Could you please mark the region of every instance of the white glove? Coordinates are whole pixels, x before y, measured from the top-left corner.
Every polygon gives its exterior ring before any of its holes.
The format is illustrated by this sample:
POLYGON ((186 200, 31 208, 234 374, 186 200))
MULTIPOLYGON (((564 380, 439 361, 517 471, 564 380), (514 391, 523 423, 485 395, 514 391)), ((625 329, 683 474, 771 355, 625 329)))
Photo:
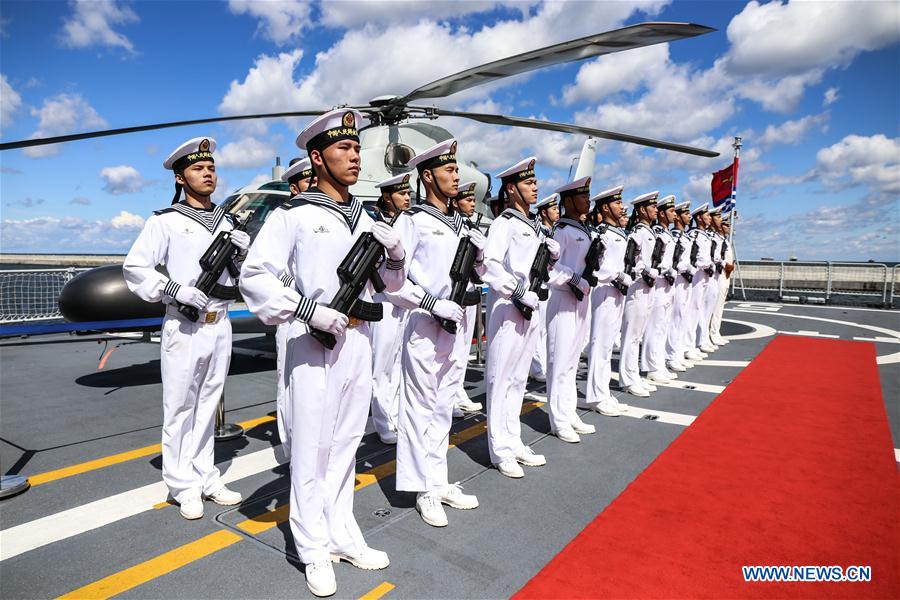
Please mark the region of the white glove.
POLYGON ((621 271, 615 279, 620 282, 626 287, 630 287, 634 282, 633 278, 629 275, 621 271))
POLYGON ((659 279, 660 275, 658 269, 652 268, 648 268, 643 271, 645 273, 654 280, 659 279))
POLYGON ((204 309, 208 302, 209 301, 207 295, 195 287, 189 286, 181 286, 175 294, 174 299, 182 304, 183 304, 192 306, 200 310, 204 309))
POLYGON ((402 260, 406 257, 401 242, 399 234, 389 225, 383 222, 377 222, 371 227, 371 232, 376 240, 385 248, 389 257, 393 260, 402 260))
POLYGON ((475 229, 471 229, 468 234, 469 239, 473 244, 479 251, 483 251, 485 249, 487 241, 486 237, 479 231, 475 229))
POLYGON ((509 279, 500 282, 497 292, 500 296, 506 299, 510 299, 517 288, 515 280, 509 279))
POLYGON ((539 303, 539 299, 536 293, 529 290, 524 293, 519 299, 522 304, 534 310, 538 308, 539 303))
POLYGON ((435 303, 431 312, 436 316, 445 319, 458 323, 463 319, 464 312, 461 306, 452 301, 439 299, 435 303))
POLYGON ((244 231, 239 230, 235 230, 230 233, 230 240, 234 246, 245 252, 249 247, 251 239, 249 234, 244 231))
POLYGON ((315 308, 307 324, 312 328, 327 332, 337 336, 343 335, 348 325, 349 321, 347 316, 327 306, 319 304, 315 308))
POLYGON ((551 258, 551 259, 555 261, 559 259, 560 253, 561 248, 559 243, 555 240, 551 238, 548 238, 544 240, 547 245, 551 258))

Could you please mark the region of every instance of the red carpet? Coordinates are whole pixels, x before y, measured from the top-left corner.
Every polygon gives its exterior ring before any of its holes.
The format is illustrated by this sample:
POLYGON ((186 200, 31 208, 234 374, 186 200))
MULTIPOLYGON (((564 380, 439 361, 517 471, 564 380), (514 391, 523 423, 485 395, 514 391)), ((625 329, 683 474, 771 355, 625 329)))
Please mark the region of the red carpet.
POLYGON ((900 479, 881 391, 874 344, 782 336, 775 339, 666 451, 514 597, 518 599, 535 598, 900 598, 900 479), (871 566, 871 582, 744 582, 741 565, 784 565, 871 566))

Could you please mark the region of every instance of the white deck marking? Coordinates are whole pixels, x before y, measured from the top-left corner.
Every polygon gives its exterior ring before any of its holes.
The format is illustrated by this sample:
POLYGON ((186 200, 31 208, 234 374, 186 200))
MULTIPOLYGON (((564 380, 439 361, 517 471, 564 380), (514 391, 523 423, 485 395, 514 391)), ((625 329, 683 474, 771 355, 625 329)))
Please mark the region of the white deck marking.
MULTIPOLYGON (((0 562, 18 555, 92 530, 153 509, 154 505, 165 500, 168 494, 167 486, 161 481, 111 496, 0 531, 0 562)), ((233 458, 230 467, 222 476, 222 482, 226 484, 275 468, 279 463, 272 448, 233 458)))
POLYGON ((835 339, 839 339, 841 337, 837 335, 827 334, 823 334, 816 331, 803 330, 795 331, 797 332, 780 330, 776 333, 790 335, 810 337, 814 337, 835 339))
MULTIPOLYGON (((900 309, 859 308, 855 307, 820 305, 804 305, 792 303, 788 304, 784 304, 775 302, 758 304, 754 303, 745 302, 738 300, 729 300, 726 306, 738 303, 738 307, 744 304, 752 304, 761 310, 772 307, 783 308, 788 308, 811 309, 816 310, 820 309, 846 311, 853 311, 876 312, 881 314, 888 313, 893 313, 900 314, 900 309)), ((778 311, 769 311, 773 313, 778 311)), ((790 313, 781 313, 784 314, 792 314, 790 313)))
MULTIPOLYGON (((751 322, 738 320, 723 317, 723 321, 748 326, 753 330, 747 334, 731 335, 727 336, 729 340, 743 340, 756 339, 774 336, 776 333, 775 329, 769 326, 751 322)), ((725 309, 734 312, 742 312, 737 309, 725 309)), ((750 311, 742 311, 745 312, 752 312, 750 311)))
POLYGON ((638 419, 642 419, 647 415, 654 415, 658 417, 655 421, 683 426, 690 426, 696 418, 695 416, 642 408, 630 405, 622 416, 626 416, 638 419))
POLYGON ((760 304, 748 303, 741 303, 736 305, 738 308, 745 309, 756 310, 768 312, 779 312, 782 307, 781 305, 760 304))
POLYGON ((894 338, 877 336, 873 338, 863 337, 853 337, 853 340, 858 341, 870 342, 883 343, 891 343, 900 344, 900 339, 894 338))
POLYGON ((895 456, 895 460, 898 462, 900 462, 900 449, 895 448, 894 450, 895 456))
POLYGON ((721 360, 703 359, 702 361, 695 363, 698 366, 730 367, 744 368, 750 364, 750 361, 737 361, 721 360))
POLYGON ((899 352, 888 355, 880 356, 876 359, 877 364, 882 365, 889 364, 900 363, 900 352, 899 352))
MULTIPOLYGON (((654 385, 679 389, 684 389, 688 391, 697 391, 718 394, 725 390, 725 386, 699 383, 688 381, 684 381, 680 379, 672 380, 672 383, 664 384, 656 382, 652 382, 654 385), (689 388, 685 386, 693 386, 689 388)), ((612 373, 612 379, 619 381, 619 377, 618 373, 612 373)), ((702 362, 697 364, 703 364, 702 362)))

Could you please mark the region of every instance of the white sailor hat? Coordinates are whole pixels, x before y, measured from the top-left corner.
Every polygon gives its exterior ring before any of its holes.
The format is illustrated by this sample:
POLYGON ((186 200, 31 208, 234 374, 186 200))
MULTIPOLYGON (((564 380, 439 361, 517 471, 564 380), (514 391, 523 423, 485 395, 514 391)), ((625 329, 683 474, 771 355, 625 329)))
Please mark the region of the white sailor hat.
POLYGON ((458 193, 455 199, 461 199, 474 197, 476 192, 476 182, 471 181, 469 182, 461 183, 458 187, 458 193))
POLYGON ((379 183, 374 186, 384 192, 393 193, 405 191, 410 189, 410 173, 404 173, 399 175, 389 178, 379 183))
POLYGON ((659 195, 658 191, 651 192, 640 195, 631 201, 631 205, 636 208, 639 206, 647 204, 656 204, 657 199, 659 195))
POLYGON ((534 204, 530 207, 530 211, 535 214, 540 210, 544 208, 550 208, 558 205, 559 199, 559 195, 555 193, 547 197, 542 199, 534 204))
POLYGON ((721 206, 710 209, 708 212, 711 216, 717 216, 715 215, 721 216, 721 213, 723 208, 724 207, 721 206))
POLYGON ((567 195, 576 195, 590 192, 591 178, 590 176, 586 176, 569 183, 563 185, 555 190, 555 194, 559 194, 560 198, 567 195))
POLYGON ((359 111, 348 108, 343 108, 330 111, 320 116, 307 125, 296 139, 296 144, 300 149, 304 149, 308 152, 313 149, 321 150, 341 140, 351 139, 359 142, 358 129, 364 116, 359 111))
POLYGON ((621 201, 624 188, 625 187, 621 185, 603 191, 590 198, 590 202, 593 204, 600 204, 617 200, 621 201))
POLYGON ((281 176, 282 181, 291 183, 292 179, 295 183, 313 177, 313 171, 310 159, 308 157, 301 159, 292 159, 290 166, 281 176))
POLYGON ((517 182, 526 180, 535 176, 535 169, 536 157, 532 156, 519 161, 496 176, 503 182, 517 182))
POLYGON ((675 208, 675 203, 676 197, 673 195, 668 195, 657 201, 657 207, 661 210, 667 210, 671 208, 675 208))
POLYGON ((164 168, 178 172, 181 171, 189 165, 201 161, 206 160, 213 161, 213 155, 216 145, 215 139, 208 137, 196 137, 185 142, 170 154, 163 164, 164 168))
POLYGON ((690 201, 685 201, 675 205, 676 213, 682 214, 683 213, 689 212, 690 208, 690 201))
POLYGON ((439 167, 443 165, 457 162, 456 156, 457 144, 456 140, 452 138, 443 142, 437 144, 429 148, 412 158, 408 164, 408 168, 416 168, 420 172, 429 169, 439 167))
POLYGON ((708 211, 708 203, 704 203, 690 212, 692 217, 704 213, 708 211))

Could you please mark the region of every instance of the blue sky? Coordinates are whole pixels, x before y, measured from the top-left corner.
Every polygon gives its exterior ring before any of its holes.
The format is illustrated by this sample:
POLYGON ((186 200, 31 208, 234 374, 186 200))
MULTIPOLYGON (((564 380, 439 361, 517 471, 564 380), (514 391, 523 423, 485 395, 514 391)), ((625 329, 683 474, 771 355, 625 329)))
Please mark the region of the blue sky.
MULTIPOLYGON (((900 260, 900 4, 893 2, 448 2, 295 2, 291 1, 171 2, 23 2, 4 0, 0 7, 0 136, 4 141, 85 130, 240 113, 316 109, 361 102, 386 93, 402 93, 458 70, 542 46, 643 21, 693 21, 719 30, 707 36, 552 68, 434 101, 439 106, 564 121, 713 148, 724 154, 715 160, 691 157, 602 141, 594 175, 595 191, 623 183, 629 196, 656 189, 698 203, 709 201, 709 173, 730 164, 732 136, 744 136, 739 195, 738 251, 746 258, 798 256, 801 260, 900 260)), ((219 141, 220 196, 270 172, 275 154, 286 160, 299 153, 292 144, 302 120, 284 120, 167 130, 71 143, 40 152, 10 151, 0 154, 0 249, 5 252, 126 252, 147 215, 171 201, 171 174, 160 167, 168 152, 190 136, 211 135, 219 141)), ((562 183, 584 137, 495 127, 454 119, 439 122, 457 137, 468 158, 494 173, 523 156, 537 154, 542 194, 562 183)))

